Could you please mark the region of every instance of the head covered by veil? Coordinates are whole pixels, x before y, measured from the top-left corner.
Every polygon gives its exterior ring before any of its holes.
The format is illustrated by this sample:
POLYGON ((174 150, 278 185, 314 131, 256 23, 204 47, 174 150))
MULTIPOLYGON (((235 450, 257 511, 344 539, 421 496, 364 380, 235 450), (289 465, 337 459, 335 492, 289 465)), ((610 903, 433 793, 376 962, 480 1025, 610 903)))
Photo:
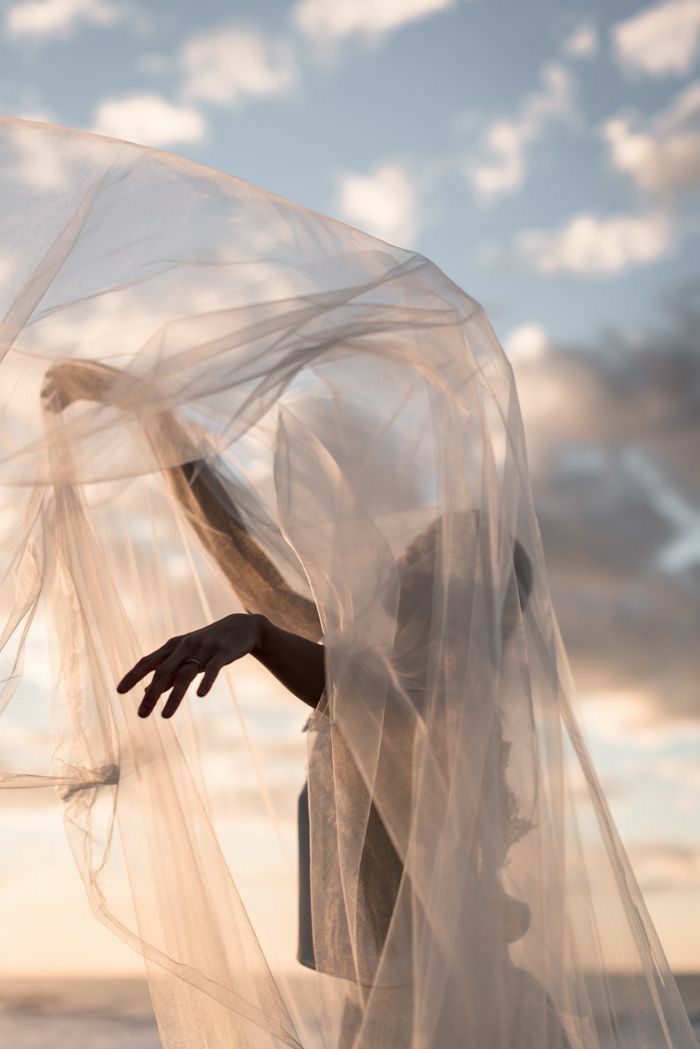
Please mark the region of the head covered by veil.
POLYGON ((0 390, 3 430, 0 448, 2 787, 41 787, 61 806, 73 855, 96 917, 143 955, 161 1038, 167 1049, 292 1046, 319 1049, 619 1049, 629 1045, 689 1047, 695 1044, 688 1020, 581 738, 568 666, 549 595, 513 372, 481 307, 428 260, 221 173, 143 147, 45 125, 0 121, 0 390), (174 721, 136 718, 134 698, 114 691, 126 667, 167 639, 234 610, 255 612, 324 646, 325 691, 303 735, 294 698, 275 706, 257 677, 234 663, 205 700, 186 702, 174 721), (307 771, 311 968, 296 956, 298 867, 294 847, 296 794, 307 771), (40 396, 49 374, 60 376, 66 400, 57 409, 40 396), (26 664, 22 654, 49 650, 51 661, 26 664))

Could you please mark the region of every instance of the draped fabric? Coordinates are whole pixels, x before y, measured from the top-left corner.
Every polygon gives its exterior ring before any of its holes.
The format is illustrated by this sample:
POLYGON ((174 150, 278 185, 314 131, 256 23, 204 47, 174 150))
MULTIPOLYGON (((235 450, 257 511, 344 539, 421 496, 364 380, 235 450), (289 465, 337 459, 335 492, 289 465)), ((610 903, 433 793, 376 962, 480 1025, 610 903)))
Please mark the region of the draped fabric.
POLYGON ((38 787, 63 807, 67 837, 95 917, 143 956, 162 1042, 167 1049, 352 1049, 691 1049, 694 1036, 581 736, 571 675, 550 598, 513 372, 481 307, 424 256, 391 245, 225 174, 147 148, 50 126, 6 119, 0 123, 0 447, 2 787, 38 787), (134 694, 118 695, 114 685, 137 659, 166 640, 235 610, 255 612, 324 646, 326 688, 312 716, 294 696, 275 697, 248 657, 223 671, 209 697, 187 699, 173 720, 137 718, 134 694), (50 374, 65 392, 59 405, 41 395, 50 374))

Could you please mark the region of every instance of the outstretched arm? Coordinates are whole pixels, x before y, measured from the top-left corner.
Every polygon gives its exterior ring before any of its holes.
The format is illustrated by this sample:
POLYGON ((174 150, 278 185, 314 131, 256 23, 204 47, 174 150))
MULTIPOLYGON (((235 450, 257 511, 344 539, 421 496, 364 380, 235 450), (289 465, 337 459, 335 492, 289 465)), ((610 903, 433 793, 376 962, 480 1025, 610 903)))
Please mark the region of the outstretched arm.
MULTIPOLYGON (((169 489, 185 512, 189 523, 203 546, 214 559, 239 597, 247 611, 261 614, 288 630, 314 642, 321 637, 322 631, 315 603, 292 589, 268 556, 247 530, 235 505, 217 473, 206 460, 194 459, 181 465, 165 468, 163 472, 169 489)), ((161 441, 184 440, 184 430, 172 415, 160 416, 157 422, 158 433, 150 432, 149 437, 156 448, 163 447, 161 441)))
MULTIPOLYGON (((250 652, 294 695, 315 709, 325 688, 324 647, 316 643, 322 632, 315 604, 292 590, 264 551, 247 531, 238 511, 219 476, 206 460, 197 459, 192 445, 192 459, 174 467, 163 467, 163 473, 172 494, 184 509, 189 522, 205 549, 216 561, 248 612, 236 613, 184 635, 169 639, 163 646, 143 657, 121 680, 117 689, 124 694, 149 673, 154 672, 139 707, 140 717, 150 716, 163 692, 171 692, 162 710, 163 717, 173 716, 195 677, 204 672, 197 694, 206 695, 222 667, 250 652)), ((63 362, 48 369, 41 395, 48 410, 61 410, 76 399, 109 401, 110 389, 120 373, 106 366, 87 362, 63 362)), ((146 435, 160 459, 167 448, 177 447, 180 454, 192 444, 187 432, 170 413, 165 412, 146 422, 146 435)))
MULTIPOLYGON (((185 512, 190 525, 203 546, 219 566, 247 611, 261 614, 309 640, 317 640, 323 635, 315 603, 294 591, 246 528, 239 512, 217 473, 205 459, 197 458, 196 449, 187 432, 171 412, 163 412, 146 421, 146 434, 157 455, 163 460, 167 448, 177 448, 179 458, 191 448, 191 459, 176 466, 163 466, 163 474, 170 491, 185 512)), ((109 401, 115 384, 124 373, 98 362, 66 361, 52 366, 46 374, 42 395, 45 405, 52 410, 61 410, 75 400, 109 401)))
POLYGON ((260 630, 258 642, 252 653, 291 693, 313 708, 318 706, 325 687, 325 661, 323 645, 308 640, 294 633, 283 629, 264 617, 259 617, 260 630))
POLYGON ((161 713, 164 718, 170 718, 178 708, 195 676, 204 673, 196 693, 201 696, 208 693, 222 668, 247 654, 252 654, 292 693, 314 709, 318 704, 325 686, 324 646, 279 628, 259 614, 234 613, 216 622, 169 640, 158 649, 144 656, 124 676, 116 688, 121 694, 129 691, 148 674, 153 672, 153 678, 146 688, 138 709, 139 716, 147 717, 153 712, 161 695, 166 692, 170 693, 161 713))
MULTIPOLYGON (((256 614, 258 629, 256 642, 250 651, 291 693, 313 708, 317 707, 325 686, 324 647, 316 643, 322 632, 315 604, 292 590, 272 562, 248 532, 228 492, 215 471, 206 460, 197 459, 163 471, 171 490, 186 513, 192 527, 203 545, 218 563, 247 610, 256 614)), ((148 434, 157 449, 173 439, 180 444, 187 436, 172 414, 158 417, 158 435, 148 434)))

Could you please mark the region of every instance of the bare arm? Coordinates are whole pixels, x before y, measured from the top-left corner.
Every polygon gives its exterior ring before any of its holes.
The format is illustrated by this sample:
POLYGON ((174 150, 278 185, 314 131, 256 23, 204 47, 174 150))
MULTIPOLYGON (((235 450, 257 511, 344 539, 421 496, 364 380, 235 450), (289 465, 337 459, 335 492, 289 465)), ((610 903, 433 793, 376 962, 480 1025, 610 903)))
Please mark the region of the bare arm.
MULTIPOLYGON (((172 413, 165 411, 145 420, 145 433, 160 462, 167 461, 167 452, 173 450, 181 465, 161 467, 170 491, 185 512, 187 520, 204 548, 216 562, 239 597, 246 611, 265 615, 306 638, 316 640, 322 636, 322 631, 315 603, 292 589, 268 556, 247 530, 239 512, 216 470, 205 460, 197 457, 197 449, 187 430, 172 413)), ((49 410, 60 411, 77 399, 119 403, 119 397, 126 394, 125 373, 100 362, 82 361, 61 361, 47 370, 41 397, 49 410)))
POLYGON ((317 707, 325 686, 325 665, 323 645, 314 642, 279 627, 263 616, 258 616, 260 627, 258 644, 250 651, 284 686, 298 698, 313 708, 317 707))
POLYGON ((117 692, 124 693, 129 691, 148 674, 153 672, 153 678, 146 687, 138 709, 139 716, 148 717, 154 710, 162 694, 171 692, 161 712, 163 717, 170 718, 178 708, 195 676, 204 673, 196 693, 201 696, 208 693, 222 668, 247 654, 252 654, 293 694, 311 707, 316 708, 325 686, 324 646, 277 627, 260 614, 234 613, 222 619, 186 634, 171 638, 156 650, 144 656, 126 673, 117 686, 117 692))
POLYGON ((321 638, 322 631, 315 603, 292 590, 268 556, 245 528, 219 478, 206 461, 198 460, 165 470, 164 474, 171 490, 185 510, 191 527, 204 547, 217 563, 247 611, 269 616, 310 640, 321 638))
MULTIPOLYGON (((229 495, 216 473, 205 460, 196 460, 163 471, 171 490, 185 510, 191 526, 205 549, 212 555, 247 610, 257 622, 257 640, 249 652, 294 695, 311 707, 316 707, 325 687, 324 649, 317 641, 322 632, 315 604, 292 590, 271 561, 245 528, 229 495), (276 625, 269 616, 273 616, 282 625, 276 625)), ((178 425, 172 417, 167 417, 167 427, 178 425)))
MULTIPOLYGON (((164 449, 192 450, 193 460, 162 470, 171 492, 177 498, 200 542, 220 567, 249 614, 234 614, 188 634, 168 640, 161 648, 143 657, 124 677, 117 687, 120 692, 128 691, 149 672, 155 672, 138 709, 141 716, 149 716, 163 692, 173 689, 162 713, 172 717, 201 665, 206 670, 197 692, 202 695, 209 691, 221 667, 250 652, 290 691, 309 706, 316 707, 325 687, 324 648, 316 642, 323 632, 314 602, 294 592, 248 530, 221 479, 207 461, 194 458, 195 450, 186 430, 171 413, 164 412, 147 422, 146 435, 159 458, 164 449), (269 615, 284 624, 284 628, 273 623, 269 615)), ((42 395, 49 410, 60 410, 77 399, 108 400, 110 388, 120 373, 105 365, 83 362, 66 362, 53 367, 48 372, 42 395)))
MULTIPOLYGON (((218 475, 206 460, 194 459, 181 465, 164 468, 163 473, 170 490, 184 510, 191 527, 206 550, 216 561, 247 611, 267 616, 305 638, 315 640, 321 637, 322 631, 315 603, 292 589, 267 555, 247 530, 236 507, 218 475)), ((151 426, 148 435, 156 450, 175 441, 180 448, 187 439, 185 430, 171 414, 162 414, 151 426)))

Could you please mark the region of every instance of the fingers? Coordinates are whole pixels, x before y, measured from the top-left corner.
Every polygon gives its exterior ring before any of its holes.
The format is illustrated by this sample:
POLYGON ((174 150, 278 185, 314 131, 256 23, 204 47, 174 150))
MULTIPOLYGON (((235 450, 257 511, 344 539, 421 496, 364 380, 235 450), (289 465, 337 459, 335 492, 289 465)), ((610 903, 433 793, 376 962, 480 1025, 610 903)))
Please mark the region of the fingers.
POLYGON ((162 714, 162 718, 170 718, 175 713, 183 699, 189 686, 193 680, 201 671, 199 667, 193 663, 184 663, 175 673, 172 678, 173 684, 172 690, 163 709, 162 714))
POLYGON ((174 638, 167 641, 163 646, 141 658, 124 676, 116 686, 117 693, 126 693, 147 674, 158 667, 171 652, 179 639, 174 638))
POLYGON ((202 680, 197 690, 197 695, 201 697, 206 695, 210 690, 214 683, 219 672, 226 664, 223 662, 213 660, 208 663, 202 680))
POLYGON ((235 613, 198 630, 172 638, 159 649, 143 657, 124 676, 116 687, 119 693, 127 692, 153 670, 153 677, 146 687, 138 709, 138 715, 144 719, 153 712, 161 695, 170 692, 162 711, 162 717, 171 718, 179 707, 191 683, 198 674, 204 671, 204 676, 197 691, 198 696, 208 695, 223 667, 251 651, 259 632, 255 620, 249 615, 235 613))
MULTIPOLYGON (((154 710, 161 695, 171 689, 170 693, 162 711, 162 717, 167 719, 173 716, 179 707, 195 677, 203 671, 193 662, 180 662, 173 657, 172 661, 168 660, 160 666, 146 690, 138 709, 138 715, 143 718, 148 717, 154 710), (180 664, 175 666, 175 661, 180 664)), ((226 661, 212 659, 206 667, 203 679, 197 691, 198 696, 204 696, 209 692, 226 661)))
POLYGON ((187 674, 187 685, 197 673, 196 665, 191 663, 182 665, 182 658, 176 660, 171 657, 160 664, 156 670, 151 681, 146 688, 138 710, 138 715, 143 718, 148 717, 155 707, 161 695, 171 688, 187 674))

